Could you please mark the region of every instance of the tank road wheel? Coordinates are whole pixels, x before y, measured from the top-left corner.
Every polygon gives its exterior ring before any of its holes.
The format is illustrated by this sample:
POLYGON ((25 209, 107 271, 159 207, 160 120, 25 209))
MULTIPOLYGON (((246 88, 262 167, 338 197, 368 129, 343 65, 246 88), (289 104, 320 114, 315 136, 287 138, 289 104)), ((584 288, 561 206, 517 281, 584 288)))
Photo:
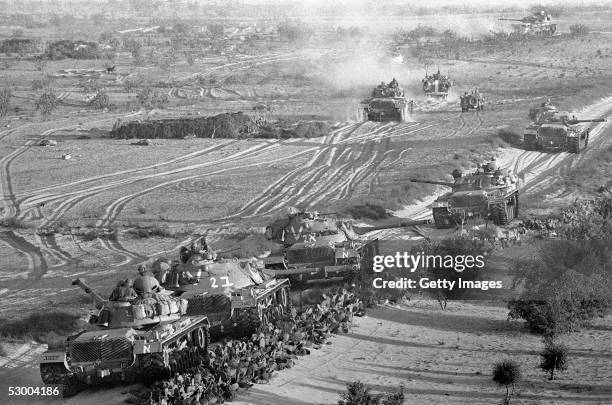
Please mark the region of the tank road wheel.
POLYGON ((568 139, 568 152, 572 153, 579 154, 581 150, 580 143, 580 138, 581 137, 577 136, 576 137, 572 137, 568 139))
POLYGON ((519 214, 519 198, 518 194, 516 195, 515 195, 513 199, 514 199, 514 209, 515 217, 513 218, 518 218, 519 214))
POLYGON ((200 327, 191 332, 191 336, 193 344, 193 347, 198 348, 196 349, 202 350, 206 349, 207 345, 206 333, 205 328, 201 327, 200 327))
POLYGON ((502 205, 495 205, 491 207, 491 214, 493 222, 495 225, 500 226, 507 225, 508 223, 508 215, 507 208, 502 205))
POLYGON ((450 228, 455 225, 455 222, 450 215, 447 208, 442 207, 438 207, 433 209, 433 215, 434 221, 436 228, 441 229, 450 228))
POLYGON ((144 354, 139 356, 139 366, 141 378, 144 382, 151 382, 168 377, 171 371, 169 367, 165 363, 162 353, 153 353, 149 354, 144 354))
POLYGON ((524 134, 524 138, 523 145, 525 150, 531 151, 535 151, 537 148, 537 140, 535 135, 533 134, 524 134))
POLYGON ((77 378, 68 371, 62 363, 44 363, 40 365, 40 372, 42 381, 48 385, 62 385, 62 397, 67 398, 75 395, 81 391, 81 385, 77 378))

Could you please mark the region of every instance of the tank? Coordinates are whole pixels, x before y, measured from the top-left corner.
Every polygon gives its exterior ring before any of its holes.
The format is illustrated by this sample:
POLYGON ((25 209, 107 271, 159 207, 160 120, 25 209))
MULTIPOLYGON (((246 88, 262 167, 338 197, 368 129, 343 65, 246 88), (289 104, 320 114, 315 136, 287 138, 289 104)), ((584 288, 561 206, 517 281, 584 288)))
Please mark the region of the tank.
POLYGON ((519 188, 517 176, 507 170, 498 168, 496 162, 492 161, 479 167, 476 171, 464 175, 457 170, 453 172, 454 182, 445 182, 415 179, 411 179, 412 182, 440 185, 451 188, 451 191, 437 198, 432 205, 432 213, 436 228, 448 228, 476 221, 491 221, 496 225, 506 225, 519 215, 519 188))
MULTIPOLYGON (((378 239, 362 239, 352 226, 349 221, 339 219, 332 213, 320 214, 315 211, 299 211, 291 208, 287 217, 277 220, 266 228, 266 237, 270 240, 277 242, 281 247, 264 259, 265 272, 275 277, 288 277, 294 287, 302 288, 317 283, 356 282, 363 273, 371 269, 373 257, 378 254, 378 239)), ((405 221, 388 225, 360 229, 360 233, 389 228, 404 227, 422 224, 429 221, 405 221)))
POLYGON ((460 96, 460 102, 462 113, 470 110, 484 111, 485 102, 484 98, 480 92, 476 89, 470 93, 466 92, 460 96))
POLYGON ((358 108, 358 119, 361 121, 376 121, 380 122, 389 121, 406 121, 408 116, 412 113, 413 102, 406 99, 404 91, 394 77, 389 84, 383 82, 372 91, 371 97, 362 101, 358 108))
POLYGON ((425 78, 422 81, 422 87, 425 94, 430 97, 434 97, 447 98, 447 97, 452 86, 452 82, 448 76, 441 74, 439 68, 436 73, 429 75, 426 74, 425 78))
POLYGON ((544 11, 540 11, 539 13, 519 19, 501 18, 498 20, 505 21, 512 21, 517 23, 511 25, 514 31, 514 32, 521 35, 536 36, 551 36, 555 34, 557 27, 552 21, 552 16, 544 11))
POLYGON ((255 260, 218 259, 214 253, 197 247, 191 250, 184 250, 180 260, 173 263, 162 272, 159 265, 154 266, 156 277, 165 289, 173 291, 174 295, 186 299, 188 303, 187 316, 206 315, 211 323, 211 331, 214 336, 244 336, 249 335, 262 325, 280 317, 289 307, 288 295, 290 284, 288 279, 276 279, 263 273, 255 260))
POLYGON ((605 122, 604 118, 590 119, 578 119, 566 111, 561 111, 548 100, 539 106, 530 108, 529 117, 532 122, 525 128, 523 143, 526 150, 550 149, 560 151, 566 151, 572 153, 579 153, 588 146, 590 132, 590 128, 583 124, 597 122, 605 122))
POLYGON ((63 386, 63 396, 75 395, 82 387, 109 382, 132 382, 138 379, 152 381, 169 376, 198 364, 207 351, 209 340, 209 322, 206 316, 187 316, 188 301, 171 297, 162 291, 154 278, 150 276, 143 276, 134 280, 134 289, 139 293, 134 297, 128 297, 113 301, 105 299, 93 290, 80 278, 71 283, 78 286, 93 298, 98 313, 89 317, 90 328, 68 337, 64 345, 49 348, 41 357, 40 370, 42 381, 46 384, 63 386))

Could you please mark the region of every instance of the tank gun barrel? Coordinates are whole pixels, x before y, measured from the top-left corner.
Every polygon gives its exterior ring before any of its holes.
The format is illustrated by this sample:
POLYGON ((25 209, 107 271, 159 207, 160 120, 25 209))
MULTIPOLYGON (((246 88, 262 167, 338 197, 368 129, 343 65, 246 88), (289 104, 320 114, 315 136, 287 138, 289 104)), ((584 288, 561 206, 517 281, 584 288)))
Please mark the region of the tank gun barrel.
POLYGON ((93 298, 96 308, 101 309, 103 305, 106 300, 96 292, 89 287, 82 279, 78 278, 72 281, 72 285, 77 285, 89 295, 93 298))
POLYGON ((385 225, 376 226, 368 227, 361 227, 358 229, 359 233, 363 233, 368 232, 380 230, 398 228, 402 228, 420 225, 430 224, 432 220, 426 219, 424 220, 415 220, 396 222, 391 224, 385 225))
POLYGON ((449 187, 453 187, 454 184, 453 183, 437 181, 424 180, 416 179, 410 179, 411 182, 420 183, 432 184, 445 186, 449 187))
POLYGON ((523 22, 527 22, 523 19, 519 19, 503 18, 499 18, 500 21, 512 21, 523 22))
POLYGON ((596 122, 604 122, 607 120, 603 118, 598 118, 596 119, 573 119, 567 120, 567 123, 572 125, 575 124, 579 123, 596 122))

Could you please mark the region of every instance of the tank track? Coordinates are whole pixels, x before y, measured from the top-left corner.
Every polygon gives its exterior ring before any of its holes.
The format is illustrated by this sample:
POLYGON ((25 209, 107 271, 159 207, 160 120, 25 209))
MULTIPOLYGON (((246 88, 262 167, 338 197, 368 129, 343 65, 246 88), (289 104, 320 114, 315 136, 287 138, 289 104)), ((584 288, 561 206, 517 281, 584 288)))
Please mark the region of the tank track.
POLYGON ((63 364, 57 363, 53 363, 49 364, 40 364, 40 370, 41 378, 44 383, 48 385, 60 385, 62 390, 62 397, 67 398, 75 395, 82 390, 82 384, 67 370, 63 364))

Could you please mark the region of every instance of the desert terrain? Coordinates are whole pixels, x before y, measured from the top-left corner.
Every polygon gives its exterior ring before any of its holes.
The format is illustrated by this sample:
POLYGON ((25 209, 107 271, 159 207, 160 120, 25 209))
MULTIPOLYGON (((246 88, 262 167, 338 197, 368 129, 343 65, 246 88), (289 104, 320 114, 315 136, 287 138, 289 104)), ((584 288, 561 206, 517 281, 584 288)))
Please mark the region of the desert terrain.
MULTIPOLYGON (((102 3, 99 15, 77 6, 71 30, 64 24, 28 24, 8 18, 13 14, 28 15, 28 11, 6 10, 0 25, 1 39, 19 37, 47 41, 63 39, 97 41, 107 53, 97 58, 36 59, 37 52, 0 54, 0 88, 11 88, 10 104, 0 126, 0 321, 13 321, 46 311, 65 311, 85 320, 92 303, 70 280, 80 276, 106 295, 120 278, 136 276, 136 266, 163 255, 177 255, 180 247, 202 234, 215 249, 229 252, 246 239, 259 241, 241 253, 262 256, 269 247, 260 241, 266 225, 292 207, 344 214, 352 206, 369 203, 384 207, 398 219, 430 219, 433 199, 446 191, 445 187, 411 183, 410 178, 450 181, 453 168, 469 170, 494 156, 501 166, 511 168, 521 179, 521 219, 532 219, 563 209, 579 198, 594 198, 609 179, 610 155, 612 144, 612 9, 567 8, 559 17, 557 36, 485 45, 459 43, 447 57, 417 55, 415 41, 395 42, 397 32, 429 25, 475 41, 493 31, 511 30, 499 17, 521 18, 530 8, 496 12, 490 9, 456 14, 444 9, 401 13, 324 14, 320 19, 300 7, 275 10, 279 15, 254 14, 221 4, 191 15, 187 6, 154 2, 157 19, 126 6, 115 13, 102 3), (129 121, 211 116, 240 111, 255 119, 324 122, 329 131, 314 137, 233 139, 217 137, 156 138, 141 146, 133 139, 111 138, 113 128, 129 121), (581 119, 606 118, 606 122, 592 123, 588 148, 579 154, 524 150, 521 139, 530 108, 548 99, 581 119), (357 107, 378 83, 396 78, 415 106, 407 122, 357 121, 357 107), (437 69, 453 78, 453 86, 447 99, 426 98, 421 88, 421 78, 437 69), (476 88, 486 97, 486 110, 461 112, 458 95, 476 88), (36 102, 49 90, 57 99, 52 111, 44 114, 36 102), (145 87, 161 100, 157 105, 140 102, 145 87), (91 102, 101 91, 108 96, 109 104, 97 109, 91 102), (575 180, 574 173, 594 167, 586 182, 575 180), (572 36, 570 26, 586 25, 589 31, 572 36)), ((504 393, 490 378, 493 363, 509 357, 526 366, 512 404, 607 404, 612 400, 612 318, 610 314, 559 338, 572 354, 569 368, 550 382, 537 367, 541 338, 526 331, 521 322, 507 322, 509 296, 450 302, 444 311, 433 298, 410 294, 403 302, 377 305, 362 318, 355 318, 350 333, 338 335, 288 370, 279 371, 268 385, 258 385, 238 395, 235 404, 334 404, 349 382, 360 380, 378 392, 404 386, 407 404, 499 404, 504 393)), ((30 337, 0 339, 0 403, 4 403, 7 386, 41 384, 37 357, 46 350, 46 344, 30 337)), ((403 252, 424 239, 453 238, 458 232, 427 225, 417 228, 397 228, 371 232, 366 237, 380 239, 381 253, 403 252)), ((122 403, 131 387, 115 386, 88 390, 70 399, 29 403, 122 403)), ((495 252, 495 260, 505 263, 522 256, 521 245, 495 252)), ((386 221, 359 219, 360 225, 380 225, 386 221)))

